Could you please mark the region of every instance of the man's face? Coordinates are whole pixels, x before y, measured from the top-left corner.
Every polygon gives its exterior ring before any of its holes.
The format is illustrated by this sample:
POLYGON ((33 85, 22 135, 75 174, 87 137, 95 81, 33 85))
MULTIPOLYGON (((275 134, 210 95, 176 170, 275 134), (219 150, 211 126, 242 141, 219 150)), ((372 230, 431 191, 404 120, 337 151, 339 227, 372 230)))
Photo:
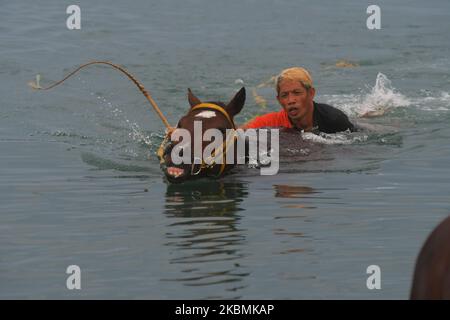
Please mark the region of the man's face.
POLYGON ((315 93, 314 88, 306 89, 301 82, 297 81, 289 80, 285 80, 280 83, 279 88, 279 93, 277 97, 279 102, 287 113, 291 120, 298 120, 304 117, 308 113, 313 111, 313 100, 315 93))

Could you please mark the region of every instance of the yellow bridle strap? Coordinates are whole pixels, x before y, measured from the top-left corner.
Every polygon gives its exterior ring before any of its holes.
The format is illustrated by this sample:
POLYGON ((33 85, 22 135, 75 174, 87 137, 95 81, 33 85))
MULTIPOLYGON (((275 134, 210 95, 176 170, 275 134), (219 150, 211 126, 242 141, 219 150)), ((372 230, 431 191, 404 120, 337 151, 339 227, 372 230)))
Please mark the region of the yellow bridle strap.
POLYGON ((235 129, 235 125, 233 121, 227 111, 222 107, 218 105, 211 103, 201 103, 197 105, 193 107, 192 107, 190 111, 194 111, 195 110, 208 108, 211 109, 218 111, 226 117, 229 122, 233 127, 233 129, 235 129))
MULTIPOLYGON (((228 150, 232 144, 230 144, 227 140, 225 143, 225 150, 226 151, 222 152, 222 161, 221 168, 218 175, 220 176, 223 172, 225 170, 226 164, 226 154, 228 150)), ((231 137, 230 140, 233 139, 233 141, 236 141, 237 137, 235 133, 235 131, 234 130, 232 135, 229 136, 231 137)), ((223 150, 222 148, 221 150, 223 150)))
MULTIPOLYGON (((234 142, 237 138, 235 129, 234 128, 232 134, 230 134, 227 140, 223 143, 222 143, 218 149, 219 153, 213 157, 208 157, 207 159, 212 161, 214 159, 218 159, 216 158, 222 157, 222 161, 220 169, 218 176, 222 174, 225 169, 226 165, 226 155, 231 145, 233 147, 232 140, 234 140, 234 142)), ((207 167, 208 165, 203 162, 201 167, 207 167)), ((211 164, 213 163, 215 162, 211 162, 211 164)))
POLYGON ((160 161, 160 164, 164 163, 164 151, 167 141, 169 140, 170 134, 166 134, 166 135, 160 145, 158 149, 156 154, 160 161))

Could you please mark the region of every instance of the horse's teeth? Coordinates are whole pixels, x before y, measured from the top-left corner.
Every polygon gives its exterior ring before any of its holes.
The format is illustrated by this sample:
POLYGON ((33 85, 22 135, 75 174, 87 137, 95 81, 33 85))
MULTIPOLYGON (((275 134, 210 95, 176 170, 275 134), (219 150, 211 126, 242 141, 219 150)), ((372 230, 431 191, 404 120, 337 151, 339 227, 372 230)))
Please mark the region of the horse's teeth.
POLYGON ((172 167, 167 169, 168 174, 176 178, 183 174, 184 171, 182 169, 176 168, 172 168, 172 167))

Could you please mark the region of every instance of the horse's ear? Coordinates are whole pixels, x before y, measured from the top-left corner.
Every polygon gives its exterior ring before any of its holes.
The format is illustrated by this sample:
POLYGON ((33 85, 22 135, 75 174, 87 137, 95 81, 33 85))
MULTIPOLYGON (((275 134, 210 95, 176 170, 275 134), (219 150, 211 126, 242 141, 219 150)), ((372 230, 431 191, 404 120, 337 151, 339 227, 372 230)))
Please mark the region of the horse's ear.
POLYGON ((226 107, 227 110, 231 116, 235 116, 237 114, 241 111, 244 105, 246 97, 246 92, 245 87, 242 87, 235 95, 226 107))
POLYGON ((188 100, 191 107, 191 108, 201 103, 201 102, 192 92, 190 88, 188 88, 188 100))

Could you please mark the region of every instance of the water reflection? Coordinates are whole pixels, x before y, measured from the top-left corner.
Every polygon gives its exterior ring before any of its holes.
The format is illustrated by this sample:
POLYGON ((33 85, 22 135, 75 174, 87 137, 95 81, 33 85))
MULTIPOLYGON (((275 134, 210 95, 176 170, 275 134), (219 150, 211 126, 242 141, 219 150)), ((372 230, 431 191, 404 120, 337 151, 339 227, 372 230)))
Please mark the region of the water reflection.
MULTIPOLYGON (((275 191, 275 198, 290 198, 294 199, 309 198, 310 195, 320 193, 320 192, 311 187, 303 186, 298 186, 284 185, 275 184, 273 187, 275 191)), ((315 209, 315 206, 308 205, 303 201, 299 203, 298 202, 292 203, 283 203, 282 208, 298 208, 315 209)))
MULTIPOLYGON (((280 239, 280 244, 282 244, 277 253, 281 255, 294 255, 308 253, 312 252, 312 248, 308 248, 308 236, 305 235, 305 225, 312 222, 311 217, 304 212, 296 210, 294 212, 282 210, 283 214, 274 216, 274 219, 278 220, 277 226, 273 231, 275 236, 280 239)), ((311 195, 320 193, 322 193, 315 189, 307 186, 302 186, 273 184, 274 193, 275 198, 284 198, 277 202, 281 203, 281 208, 289 208, 314 209, 317 207, 306 204, 307 198, 311 198, 311 195), (298 199, 302 199, 300 203, 298 199)))
POLYGON ((286 198, 301 198, 305 195, 317 193, 320 193, 314 189, 310 187, 304 186, 279 185, 276 184, 274 185, 273 185, 275 192, 275 197, 286 198))
POLYGON ((171 264, 180 264, 179 272, 181 276, 170 279, 162 279, 168 281, 178 281, 188 286, 203 286, 218 285, 228 291, 236 291, 246 286, 241 282, 248 274, 239 261, 243 256, 242 247, 245 242, 245 230, 239 228, 240 215, 237 213, 242 210, 240 203, 248 196, 247 185, 236 181, 215 181, 203 180, 176 185, 167 186, 165 213, 171 219, 166 236, 169 241, 165 244, 173 248, 172 252, 173 256, 170 260, 171 264))

